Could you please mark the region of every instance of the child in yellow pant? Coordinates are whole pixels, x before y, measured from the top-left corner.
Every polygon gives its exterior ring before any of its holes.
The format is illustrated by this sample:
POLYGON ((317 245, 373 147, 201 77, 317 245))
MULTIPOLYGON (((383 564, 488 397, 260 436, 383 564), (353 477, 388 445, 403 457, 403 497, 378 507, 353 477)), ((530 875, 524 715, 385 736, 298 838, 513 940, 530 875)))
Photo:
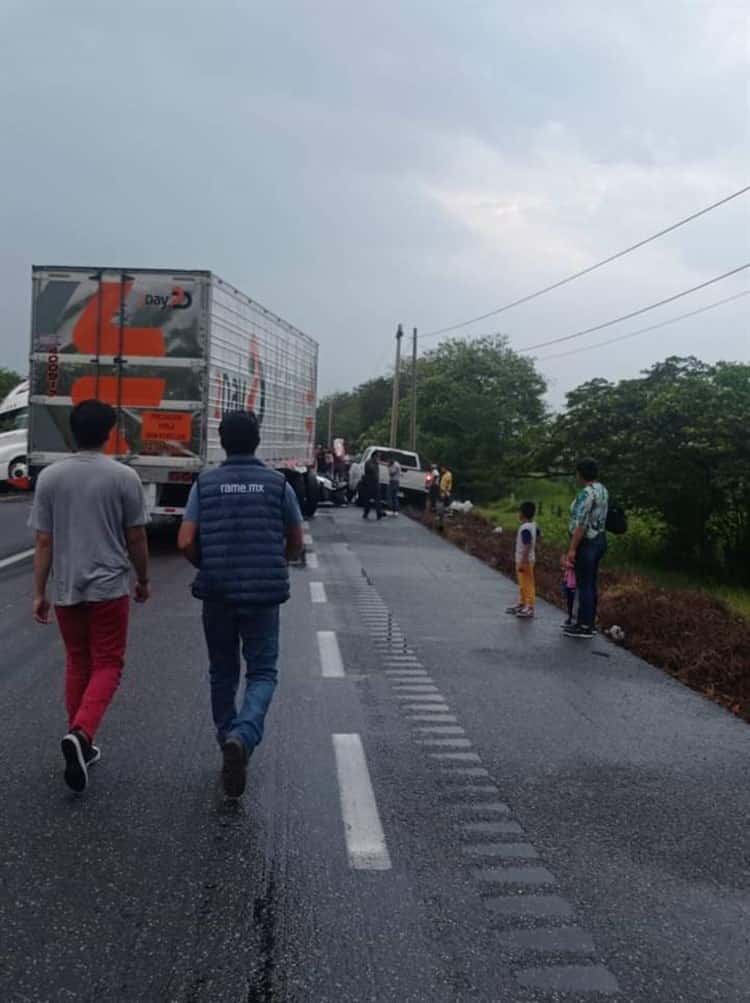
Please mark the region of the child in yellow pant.
POLYGON ((521 504, 519 511, 519 529, 516 537, 515 556, 516 574, 519 587, 519 603, 506 609, 507 613, 523 618, 533 617, 535 602, 535 580, 534 571, 537 541, 541 534, 534 520, 536 507, 534 502, 526 501, 521 504))

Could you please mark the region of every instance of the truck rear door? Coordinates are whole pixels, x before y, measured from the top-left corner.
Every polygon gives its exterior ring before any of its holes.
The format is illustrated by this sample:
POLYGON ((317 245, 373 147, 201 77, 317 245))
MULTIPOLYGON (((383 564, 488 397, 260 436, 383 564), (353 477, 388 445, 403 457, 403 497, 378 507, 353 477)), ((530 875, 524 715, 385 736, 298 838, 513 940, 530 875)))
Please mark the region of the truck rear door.
POLYGON ((32 466, 42 466, 73 450, 68 418, 72 407, 84 399, 97 398, 115 407, 119 419, 105 450, 112 456, 142 468, 170 467, 190 471, 199 468, 203 437, 203 393, 207 283, 202 273, 65 269, 33 269, 30 454, 32 466))

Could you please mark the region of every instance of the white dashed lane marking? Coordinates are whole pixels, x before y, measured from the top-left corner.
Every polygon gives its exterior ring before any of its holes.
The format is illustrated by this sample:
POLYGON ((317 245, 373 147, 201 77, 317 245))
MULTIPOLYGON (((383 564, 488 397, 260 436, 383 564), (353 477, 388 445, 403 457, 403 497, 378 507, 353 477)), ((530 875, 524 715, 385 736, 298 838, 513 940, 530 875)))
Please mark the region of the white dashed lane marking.
POLYGON ((327 596, 324 583, 319 581, 311 581, 309 584, 310 589, 311 601, 318 604, 327 602, 327 596))
MULTIPOLYGON (((500 792, 469 741, 453 712, 409 644, 400 626, 363 572, 367 582, 357 586, 361 622, 372 638, 395 699, 411 724, 413 741, 421 747, 439 775, 443 798, 461 818, 457 823, 460 852, 483 891, 482 900, 489 912, 511 918, 558 921, 576 916, 572 906, 546 886, 556 886, 556 876, 539 862, 539 854, 527 837, 520 823, 511 817, 510 807, 500 799, 500 792)), ((604 965, 592 963, 595 952, 593 936, 579 926, 571 925, 510 929, 497 933, 504 950, 529 965, 534 954, 539 955, 539 967, 527 967, 515 972, 520 985, 533 989, 564 993, 595 993, 607 995, 620 991, 616 979, 604 965), (576 954, 586 963, 573 965, 576 954), (568 955, 569 964, 562 964, 563 955, 568 955)))
POLYGON ((311 552, 306 555, 306 563, 309 568, 315 570, 319 569, 319 561, 317 553, 311 552))
POLYGON ((17 563, 19 563, 33 556, 34 552, 34 548, 29 550, 23 551, 6 558, 0 559, 0 569, 11 566, 17 563))
POLYGON ((350 866, 355 869, 380 870, 390 869, 391 863, 361 740, 359 734, 333 734, 333 742, 345 836, 350 866))
POLYGON ((322 676, 326 678, 344 678, 345 672, 337 637, 335 631, 317 631, 317 637, 321 666, 322 676))

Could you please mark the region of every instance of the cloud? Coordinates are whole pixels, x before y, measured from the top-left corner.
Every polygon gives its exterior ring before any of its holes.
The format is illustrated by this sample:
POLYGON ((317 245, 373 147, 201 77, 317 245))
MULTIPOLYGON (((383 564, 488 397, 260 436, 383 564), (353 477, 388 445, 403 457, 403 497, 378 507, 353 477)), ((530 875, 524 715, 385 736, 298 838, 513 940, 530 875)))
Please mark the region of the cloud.
MULTIPOLYGON (((4 183, 0 199, 0 364, 25 366, 30 263, 114 263, 211 268, 321 341, 320 390, 358 383, 386 367, 397 322, 425 330, 484 312, 599 259, 744 184, 750 143, 746 102, 748 17, 738 5, 671 1, 614 6, 579 3, 460 5, 413 0, 363 8, 335 0, 312 6, 287 1, 256 7, 234 2, 68 6, 35 0, 16 1, 0 10, 0 132, 4 139, 4 183)), ((518 345, 596 322, 709 277, 748 258, 750 200, 739 201, 586 279, 499 318, 489 329, 509 330, 518 345)), ((554 402, 584 374, 626 375, 673 349, 748 358, 747 317, 741 304, 620 347, 548 364, 554 402)))

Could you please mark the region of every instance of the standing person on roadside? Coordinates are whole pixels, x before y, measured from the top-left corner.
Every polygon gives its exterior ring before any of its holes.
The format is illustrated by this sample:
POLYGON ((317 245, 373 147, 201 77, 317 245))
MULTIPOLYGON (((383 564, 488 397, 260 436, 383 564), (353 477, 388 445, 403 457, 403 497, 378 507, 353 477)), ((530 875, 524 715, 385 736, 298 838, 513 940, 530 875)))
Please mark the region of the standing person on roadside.
POLYGON ((388 467, 390 503, 393 515, 397 516, 399 512, 399 503, 400 485, 402 473, 402 468, 398 461, 392 456, 388 467))
POLYGON ((453 485, 453 475, 449 468, 443 465, 440 469, 440 498, 445 508, 449 507, 452 501, 453 485))
POLYGON ((437 506, 440 493, 440 473, 438 467, 433 463, 430 468, 428 485, 427 483, 430 506, 433 513, 437 511, 437 506))
POLYGON ((506 613, 522 618, 530 618, 534 616, 535 598, 535 563, 537 543, 541 533, 535 521, 536 506, 533 501, 523 501, 519 508, 519 528, 517 532, 515 546, 515 564, 517 580, 519 587, 519 602, 507 608, 506 613))
POLYGON ((361 499, 363 506, 363 518, 368 519, 370 511, 374 504, 377 520, 383 519, 379 464, 379 453, 374 452, 365 464, 363 477, 361 483, 361 499))
POLYGON ((236 799, 244 793, 248 759, 263 737, 265 719, 276 686, 279 639, 279 608, 290 596, 288 561, 297 559, 303 548, 302 517, 294 490, 280 472, 270 469, 254 454, 261 440, 256 415, 250 411, 227 412, 218 429, 227 459, 218 467, 204 471, 191 489, 177 545, 199 571, 192 587, 193 596, 203 602, 203 625, 208 650, 212 713, 223 758, 222 779, 226 796, 236 799), (238 711, 236 699, 240 678, 240 648, 246 663, 246 689, 238 711))
POLYGON ((437 504, 437 517, 438 529, 442 530, 445 513, 449 508, 452 500, 453 482, 452 472, 445 466, 440 466, 439 491, 439 496, 437 504))
POLYGON ((598 572, 599 564, 607 549, 606 525, 609 501, 607 488, 598 480, 597 464, 593 459, 587 458, 579 461, 576 468, 576 477, 579 490, 571 506, 569 529, 571 538, 565 561, 567 567, 573 568, 578 592, 578 621, 572 625, 562 625, 566 636, 587 639, 593 637, 598 603, 598 572))
POLYGON ((100 759, 100 751, 93 742, 100 723, 118 687, 123 669, 130 607, 130 567, 132 562, 137 577, 133 599, 141 604, 149 598, 148 547, 145 527, 148 517, 141 481, 133 470, 102 454, 117 420, 114 408, 97 400, 85 400, 74 407, 70 417, 71 432, 78 452, 44 469, 38 479, 29 525, 36 532, 33 614, 38 623, 50 623, 52 606, 47 597, 47 583, 52 573, 54 609, 66 651, 66 675, 65 692, 69 731, 60 742, 65 762, 64 781, 78 794, 87 788, 89 767, 100 759))

